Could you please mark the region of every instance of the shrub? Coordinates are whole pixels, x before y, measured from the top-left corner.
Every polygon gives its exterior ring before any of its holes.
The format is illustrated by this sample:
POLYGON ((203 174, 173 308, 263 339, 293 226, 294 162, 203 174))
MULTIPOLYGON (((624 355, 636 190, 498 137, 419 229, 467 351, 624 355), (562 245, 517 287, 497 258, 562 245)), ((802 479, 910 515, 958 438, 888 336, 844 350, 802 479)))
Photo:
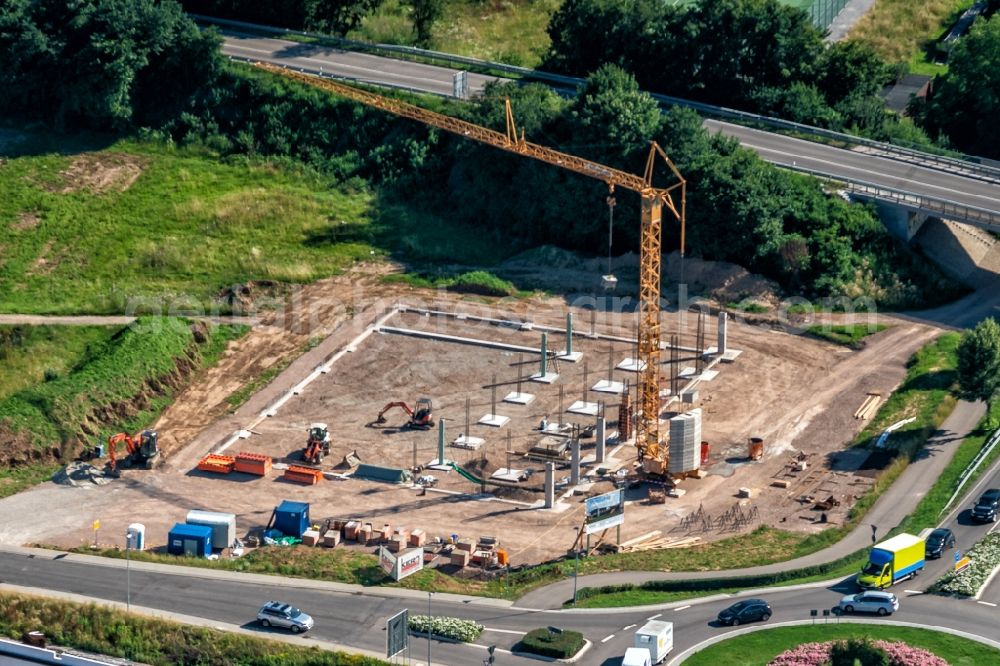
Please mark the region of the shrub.
POLYGON ((580 632, 565 630, 554 632, 547 628, 540 628, 528 632, 516 646, 515 651, 526 652, 559 659, 568 658, 576 654, 584 646, 584 638, 580 632))
POLYGON ((471 642, 478 638, 485 627, 473 621, 464 620, 457 618, 438 616, 414 615, 409 618, 409 630, 415 633, 424 634, 430 633, 435 636, 463 642, 471 642))
POLYGON ((513 284, 485 271, 474 271, 459 275, 449 284, 448 289, 452 291, 477 294, 488 296, 506 296, 514 294, 516 290, 513 284))
POLYGON ((862 666, 890 666, 889 656, 885 651, 875 645, 867 638, 851 638, 847 640, 835 642, 830 648, 830 660, 831 666, 854 666, 858 663, 862 666))
POLYGON ((934 583, 930 589, 933 592, 966 596, 975 596, 996 567, 1000 566, 1000 533, 993 533, 987 535, 967 552, 972 564, 958 574, 951 570, 943 577, 934 583))

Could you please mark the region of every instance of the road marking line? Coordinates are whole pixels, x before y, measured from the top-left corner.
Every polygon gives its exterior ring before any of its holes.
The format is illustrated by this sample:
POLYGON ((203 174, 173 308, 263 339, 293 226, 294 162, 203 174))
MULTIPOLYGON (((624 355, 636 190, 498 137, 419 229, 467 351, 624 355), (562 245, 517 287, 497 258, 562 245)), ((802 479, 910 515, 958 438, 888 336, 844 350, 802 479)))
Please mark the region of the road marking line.
POLYGON ((647 620, 653 620, 662 616, 662 613, 661 613, 659 614, 658 614, 648 617, 647 620))
POLYGON ((925 592, 906 589, 902 591, 908 594, 915 595, 925 594, 923 593, 925 592))
POLYGON ((977 603, 984 605, 986 605, 992 607, 997 607, 997 603, 988 602, 984 601, 977 601, 977 603))
POLYGON ((610 634, 601 640, 601 644, 605 643, 613 638, 614 638, 615 634, 610 634))
POLYGON ((679 611, 684 610, 691 607, 691 605, 686 605, 684 606, 683 606, 673 609, 674 611, 675 612, 679 611))
POLYGON ((622 628, 623 631, 626 631, 638 625, 635 624, 631 624, 622 628))
POLYGON ((997 522, 993 524, 993 526, 988 530, 988 534, 993 532, 998 528, 996 527, 1000 527, 1000 522, 997 522))
POLYGON ((502 633, 521 635, 525 633, 522 631, 509 630, 494 628, 485 627, 483 631, 489 631, 502 633))

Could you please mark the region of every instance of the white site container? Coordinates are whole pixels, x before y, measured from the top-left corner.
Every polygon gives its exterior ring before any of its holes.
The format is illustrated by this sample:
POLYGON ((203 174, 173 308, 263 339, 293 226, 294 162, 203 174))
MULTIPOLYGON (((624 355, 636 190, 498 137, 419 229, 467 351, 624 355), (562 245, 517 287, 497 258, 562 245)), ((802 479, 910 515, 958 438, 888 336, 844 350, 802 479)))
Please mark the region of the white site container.
POLYGON ((224 549, 232 546, 236 538, 236 531, 235 514, 197 510, 192 510, 187 513, 186 524, 210 526, 212 530, 212 549, 224 549))
POLYGON ((128 548, 134 550, 145 550, 145 525, 138 523, 134 523, 127 526, 127 530, 128 548))
POLYGON ((653 620, 648 622, 635 632, 634 647, 647 649, 650 654, 651 664, 658 664, 664 660, 673 647, 673 626, 672 622, 653 620))

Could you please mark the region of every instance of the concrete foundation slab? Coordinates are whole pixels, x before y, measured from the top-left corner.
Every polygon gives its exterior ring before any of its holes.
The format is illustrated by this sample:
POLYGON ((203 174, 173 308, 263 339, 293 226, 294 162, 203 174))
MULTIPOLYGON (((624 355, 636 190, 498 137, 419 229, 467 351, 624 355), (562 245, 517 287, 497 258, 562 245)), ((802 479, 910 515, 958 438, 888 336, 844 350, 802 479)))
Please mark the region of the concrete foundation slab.
POLYGON ((590 389, 596 392, 619 394, 623 392, 624 388, 624 383, 612 380, 600 380, 590 389))
POLYGON ((506 416, 495 414, 487 414, 480 418, 478 422, 479 424, 494 427, 502 427, 510 421, 510 418, 506 416))
POLYGON ((425 469, 431 469, 441 471, 453 471, 451 465, 453 461, 446 459, 442 461, 438 458, 433 459, 425 465, 425 469))
POLYGON ((684 378, 693 377, 696 372, 694 367, 689 366, 681 369, 679 373, 678 372, 678 377, 684 378))
POLYGON ((598 412, 598 403, 592 402, 578 401, 572 402, 572 404, 566 411, 569 413, 592 416, 596 416, 598 412))
POLYGON ((645 363, 636 358, 626 358, 615 367, 621 370, 633 372, 639 372, 645 369, 645 363))
POLYGON ((703 354, 707 356, 714 355, 718 353, 718 347, 714 346, 709 346, 704 350, 703 354))
POLYGON ((514 482, 521 482, 525 477, 525 471, 518 469, 499 468, 491 474, 490 478, 493 479, 514 482))
POLYGON ((567 353, 564 349, 563 351, 558 352, 556 356, 558 360, 576 363, 583 357, 583 352, 575 351, 567 353))
POLYGON ((534 401, 536 395, 527 393, 514 391, 508 394, 503 398, 503 402, 511 403, 514 404, 527 405, 534 401))
POLYGON ((558 379, 559 375, 558 373, 551 372, 547 372, 543 375, 540 373, 535 373, 530 376, 529 379, 534 382, 550 384, 555 382, 558 379))
POLYGON ((742 354, 741 350, 728 349, 721 357, 721 361, 727 363, 732 363, 742 354))
POLYGON ((700 380, 706 382, 711 381, 718 376, 719 372, 715 370, 706 370, 701 373, 700 380))
POLYGON ((452 446, 465 449, 476 450, 485 443, 485 439, 478 437, 461 435, 452 442, 452 446))
POLYGON ((563 435, 568 435, 572 428, 571 424, 565 423, 559 423, 549 422, 541 432, 546 434, 563 435))

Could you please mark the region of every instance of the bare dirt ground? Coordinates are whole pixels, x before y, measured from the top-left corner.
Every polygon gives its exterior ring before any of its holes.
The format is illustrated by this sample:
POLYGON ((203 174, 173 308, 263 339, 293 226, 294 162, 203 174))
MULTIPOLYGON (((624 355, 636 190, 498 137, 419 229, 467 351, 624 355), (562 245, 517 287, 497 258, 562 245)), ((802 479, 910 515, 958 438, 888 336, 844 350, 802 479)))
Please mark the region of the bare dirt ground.
MULTIPOLYGON (((283 482, 276 471, 264 479, 238 474, 216 476, 194 471, 197 461, 237 430, 256 420, 261 411, 352 340, 400 299, 427 307, 563 326, 567 307, 562 299, 540 297, 486 304, 446 294, 381 284, 370 266, 353 274, 317 283, 298 292, 294 304, 272 314, 228 350, 221 363, 186 390, 157 423, 167 462, 154 472, 127 471, 122 480, 100 487, 71 488, 48 483, 0 502, 0 512, 11 517, 0 529, 0 541, 75 546, 92 541, 91 521, 101 519, 100 542, 120 545, 126 524, 144 522, 150 546, 163 545, 169 527, 194 508, 236 513, 239 533, 266 523, 273 507, 285 498, 310 502, 314 521, 329 517, 358 518, 374 523, 423 528, 433 535, 499 535, 516 563, 540 561, 566 552, 583 515, 582 496, 568 495, 555 511, 531 508, 538 495, 524 490, 505 500, 478 495, 479 487, 451 472, 429 471, 440 479, 439 489, 429 491, 362 480, 328 480, 311 488, 283 482), (225 397, 267 368, 289 357, 299 359, 231 415, 225 397), (37 519, 39 506, 46 507, 44 520, 37 519)), ((698 406, 704 410, 703 437, 713 447, 706 478, 680 482, 686 494, 663 505, 646 505, 643 490, 630 495, 622 539, 649 532, 651 524, 682 537, 679 520, 700 508, 710 516, 720 516, 734 505, 738 488, 752 488, 754 496, 744 508, 757 507, 757 521, 803 532, 824 529, 816 513, 794 500, 801 495, 835 495, 843 504, 827 514, 834 525, 871 480, 853 472, 860 459, 829 459, 864 426, 852 417, 868 391, 891 392, 905 376, 905 360, 938 332, 933 326, 883 318, 892 327, 872 337, 860 352, 764 326, 730 322, 729 347, 743 351, 734 364, 719 364, 719 377, 700 385, 698 406), (764 438, 767 448, 762 462, 746 462, 746 439, 751 436, 764 438), (785 474, 789 460, 802 452, 809 469, 785 474), (774 478, 788 478, 793 485, 786 490, 769 486, 774 478)), ((519 352, 375 333, 257 427, 251 438, 233 445, 230 452, 252 450, 295 461, 310 421, 330 423, 334 445, 322 467, 329 469, 352 450, 366 463, 404 467, 436 458, 437 431, 395 431, 406 418, 400 411, 389 412, 385 428, 365 427, 388 401, 432 397, 437 417, 447 418, 448 442, 465 430, 465 404, 469 399, 472 423, 491 410, 493 375, 499 381, 498 400, 517 387, 519 352)), ((558 362, 556 384, 524 383, 522 390, 538 396, 530 406, 499 404, 497 412, 513 419, 501 430, 473 424, 471 433, 487 440, 477 453, 448 447, 446 455, 461 464, 488 473, 507 464, 508 430, 514 468, 541 469, 541 464, 519 460, 518 454, 538 440, 537 423, 544 415, 553 421, 562 408, 583 397, 585 366, 588 386, 606 377, 610 346, 615 364, 630 353, 631 343, 588 339, 591 327, 601 334, 631 337, 634 314, 614 314, 615 304, 607 300, 594 314, 577 308, 574 348, 585 353, 581 363, 558 362)), ((540 332, 398 313, 387 324, 538 348, 540 332)), ((664 334, 679 333, 682 347, 695 344, 697 315, 665 314, 664 334)), ((587 400, 608 400, 608 419, 617 419, 615 398, 589 391, 587 400)), ((618 464, 630 468, 635 450, 626 444, 615 454, 618 464)), ((538 354, 523 353, 524 375, 537 371, 538 354)), ((706 345, 715 345, 715 317, 706 320, 706 345)), ((698 530, 704 540, 730 535, 726 529, 698 530)), ((561 349, 564 334, 550 333, 549 349, 561 349)), ((590 425, 594 417, 564 415, 563 420, 590 425)), ((631 373, 614 370, 614 380, 635 379, 631 373)), ((585 492, 605 492, 611 485, 601 482, 585 492)), ((593 452, 593 439, 584 441, 584 457, 593 452)), ((541 485, 538 473, 527 484, 541 485)))

